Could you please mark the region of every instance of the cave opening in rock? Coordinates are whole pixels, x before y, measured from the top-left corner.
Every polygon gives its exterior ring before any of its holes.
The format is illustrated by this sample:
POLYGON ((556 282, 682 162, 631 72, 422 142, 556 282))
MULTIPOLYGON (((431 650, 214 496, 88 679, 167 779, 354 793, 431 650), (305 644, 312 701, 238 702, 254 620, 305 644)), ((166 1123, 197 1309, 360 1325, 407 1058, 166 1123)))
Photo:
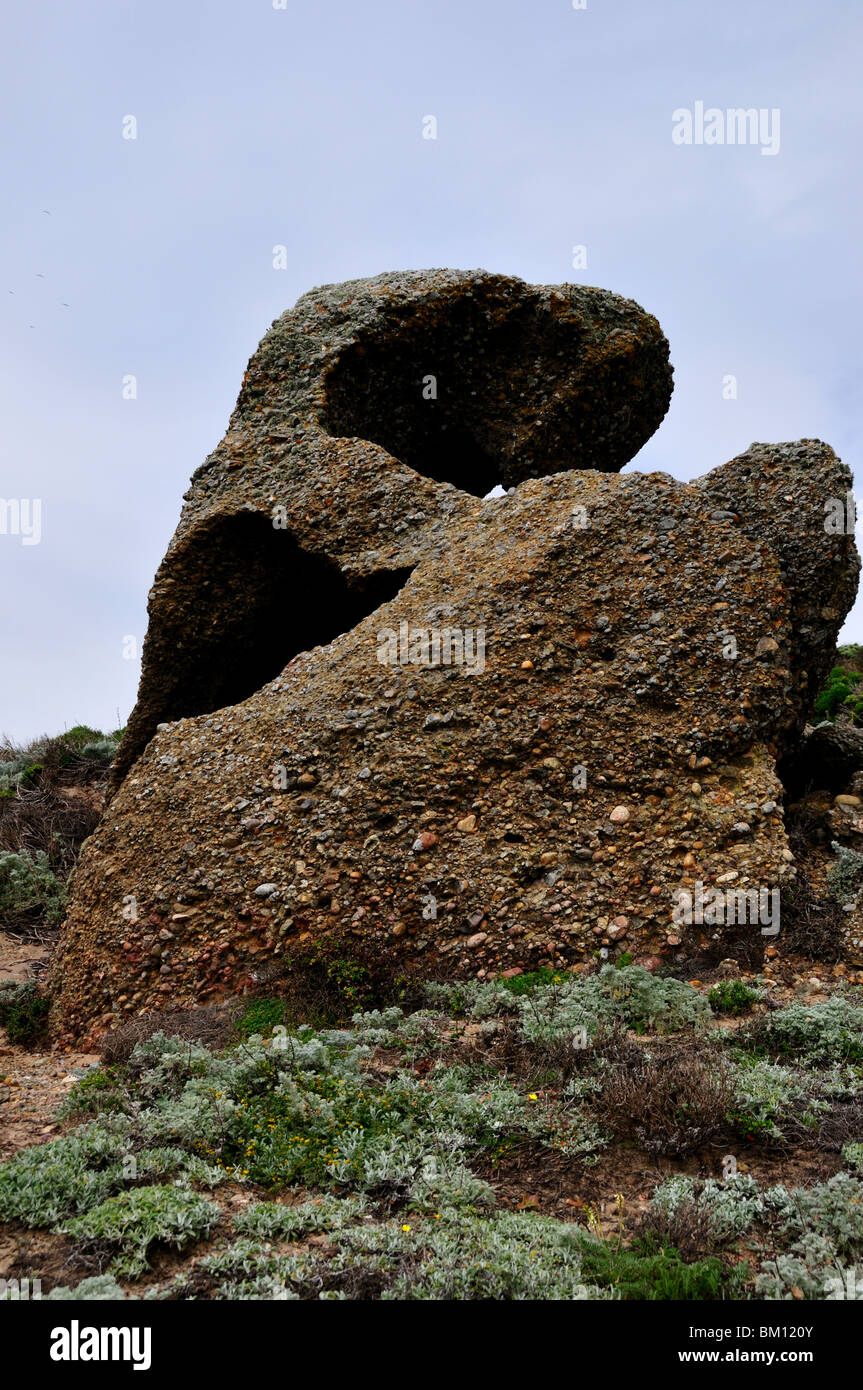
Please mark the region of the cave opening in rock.
POLYGON ((150 677, 146 707, 136 709, 136 723, 128 728, 117 773, 121 776, 152 736, 158 723, 201 715, 242 702, 275 678, 297 653, 327 643, 352 628, 399 592, 411 573, 410 567, 380 572, 361 583, 350 584, 335 563, 303 550, 288 531, 275 528, 268 514, 245 512, 215 519, 187 550, 177 552, 169 580, 174 598, 168 608, 163 602, 158 628, 151 628, 144 661, 150 677))
POLYGON ((319 420, 331 436, 363 438, 378 444, 415 471, 484 498, 496 485, 507 486, 527 475, 556 471, 579 435, 570 394, 579 334, 531 301, 517 303, 493 298, 444 301, 423 313, 415 310, 387 325, 387 331, 353 342, 341 352, 326 378, 326 404, 319 420), (511 472, 510 463, 518 463, 518 476, 511 472))

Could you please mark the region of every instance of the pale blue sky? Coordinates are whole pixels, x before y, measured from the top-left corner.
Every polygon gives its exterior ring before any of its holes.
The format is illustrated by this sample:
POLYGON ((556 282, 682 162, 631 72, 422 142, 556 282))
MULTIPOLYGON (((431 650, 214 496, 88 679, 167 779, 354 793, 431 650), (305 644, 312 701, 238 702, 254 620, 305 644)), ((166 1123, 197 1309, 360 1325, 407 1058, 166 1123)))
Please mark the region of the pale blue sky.
MULTIPOLYGON (((326 0, 274 9, 271 0, 121 0, 31 4, 9 3, 0 66, 3 149, 0 498, 42 498, 42 541, 34 547, 0 534, 1 729, 18 740, 81 722, 112 728, 134 703, 140 665, 123 658, 123 638, 145 634, 147 590, 176 524, 189 475, 222 436, 248 358, 272 320, 313 285, 399 268, 482 267, 539 282, 578 280, 632 296, 658 316, 670 341, 676 384, 669 415, 632 466, 692 478, 758 441, 820 436, 856 470, 861 446, 861 89, 863 13, 854 0, 617 1, 527 0, 326 0), (701 100, 708 106, 780 108, 782 144, 774 158, 754 146, 677 146, 671 141, 672 112, 701 100), (137 376, 138 400, 122 399, 123 376, 137 376), (438 119, 438 140, 422 140, 422 117, 438 119), (288 269, 271 268, 275 244, 287 246, 288 269), (575 243, 587 246, 587 269, 570 266, 575 243), (724 375, 737 376, 738 399, 722 399, 724 375), (121 138, 126 115, 137 117, 138 139, 121 138)), ((863 609, 859 603, 844 636, 863 641, 863 609)))

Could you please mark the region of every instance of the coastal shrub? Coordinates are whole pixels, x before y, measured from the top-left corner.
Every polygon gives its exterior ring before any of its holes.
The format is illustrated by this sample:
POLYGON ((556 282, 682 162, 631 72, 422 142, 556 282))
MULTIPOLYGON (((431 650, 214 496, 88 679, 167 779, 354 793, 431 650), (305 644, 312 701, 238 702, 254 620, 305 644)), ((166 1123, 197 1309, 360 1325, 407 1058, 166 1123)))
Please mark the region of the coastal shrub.
POLYGON ((68 1220, 55 1229, 74 1239, 83 1258, 91 1257, 103 1262, 111 1261, 109 1272, 117 1276, 135 1277, 146 1269, 149 1248, 156 1243, 167 1244, 178 1249, 208 1236, 221 1217, 218 1205, 189 1189, 166 1185, 154 1185, 130 1189, 108 1199, 81 1215, 68 1220))
POLYGON ((32 980, 23 982, 0 985, 0 1024, 5 1028, 10 1042, 27 1045, 39 1041, 46 1033, 49 1008, 49 1001, 32 980))
POLYGON ((53 871, 46 853, 39 851, 32 855, 26 852, 0 851, 0 924, 4 921, 14 922, 18 918, 38 913, 48 925, 59 925, 65 914, 67 898, 65 888, 53 871))

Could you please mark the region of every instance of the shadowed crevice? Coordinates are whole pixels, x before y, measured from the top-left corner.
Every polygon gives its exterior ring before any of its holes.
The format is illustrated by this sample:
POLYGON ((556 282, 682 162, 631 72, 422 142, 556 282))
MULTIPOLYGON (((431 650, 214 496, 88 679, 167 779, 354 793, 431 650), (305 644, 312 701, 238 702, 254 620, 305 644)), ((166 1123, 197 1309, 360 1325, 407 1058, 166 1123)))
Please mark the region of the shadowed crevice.
POLYGON ((299 652, 325 645, 396 596, 410 575, 410 567, 376 573, 364 583, 349 583, 336 564, 302 549, 288 531, 274 528, 270 516, 247 512, 216 519, 196 535, 194 547, 169 559, 161 582, 172 581, 176 598, 167 621, 151 626, 145 649, 141 688, 147 699, 140 699, 124 738, 112 776, 112 792, 153 735, 158 724, 201 715, 242 702, 279 675, 299 652))
MULTIPOLYGON (((585 451, 584 404, 574 407, 571 387, 583 335, 570 324, 558 320, 531 300, 519 303, 480 295, 442 302, 389 323, 380 336, 363 338, 344 350, 331 368, 326 381, 326 407, 319 422, 331 436, 367 438, 417 472, 482 497, 496 485, 514 482, 509 463, 535 475, 577 465, 578 455, 585 451)), ((602 466, 619 468, 625 460, 608 459, 602 466)))

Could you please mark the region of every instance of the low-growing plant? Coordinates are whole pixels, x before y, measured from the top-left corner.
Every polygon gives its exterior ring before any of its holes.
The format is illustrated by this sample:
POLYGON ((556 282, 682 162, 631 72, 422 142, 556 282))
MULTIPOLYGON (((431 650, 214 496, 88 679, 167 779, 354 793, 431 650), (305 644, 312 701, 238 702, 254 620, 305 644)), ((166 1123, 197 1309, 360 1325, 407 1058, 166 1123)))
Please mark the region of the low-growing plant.
POLYGON ((844 1165, 857 1174, 863 1176, 863 1143, 859 1142, 853 1142, 846 1145, 842 1151, 842 1157, 844 1165))
POLYGON ((32 980, 23 982, 0 985, 0 1026, 4 1027, 10 1042, 29 1046, 43 1039, 47 1031, 50 1001, 32 980))
POLYGON ((242 1235, 268 1240, 293 1241, 311 1233, 340 1229, 348 1225, 356 1225, 366 1210, 366 1200, 360 1196, 342 1196, 326 1193, 321 1196, 295 1205, 272 1202, 255 1203, 237 1213, 234 1219, 235 1228, 242 1235))
POLYGON ((790 1068, 761 1058, 739 1055, 733 1070, 733 1100, 729 1106, 727 1118, 739 1136, 749 1141, 765 1138, 780 1140, 784 1137, 781 1125, 784 1116, 798 1120, 809 1115, 814 1123, 817 1107, 811 1098, 808 1081, 790 1068))
POLYGON ((127 1100, 123 1079, 117 1067, 95 1067, 89 1071, 74 1084, 58 1111, 59 1117, 95 1116, 106 1112, 122 1110, 127 1100))
POLYGON ((247 1038, 256 1034, 263 1035, 272 1033, 274 1027, 285 1024, 285 1006, 283 1000, 276 998, 258 998, 249 1003, 237 1021, 236 1028, 240 1036, 247 1038))
POLYGON ((22 1150, 0 1168, 0 1221, 19 1221, 32 1226, 50 1226, 64 1218, 84 1211, 101 1202, 125 1183, 123 1161, 129 1152, 123 1134, 110 1132, 95 1124, 46 1144, 22 1150))
POLYGON ((138 1039, 123 1039, 123 1056, 82 1076, 63 1107, 60 1118, 96 1117, 78 1130, 0 1165, 0 1220, 58 1229, 73 1241, 76 1255, 110 1277, 139 1278, 157 1244, 182 1246, 214 1231, 220 1210, 198 1190, 227 1181, 267 1188, 276 1199, 233 1204, 235 1237, 172 1279, 139 1290, 143 1298, 332 1299, 559 1298, 704 1299, 740 1296, 746 1272, 726 1248, 743 1236, 753 1249, 762 1297, 796 1297, 785 1278, 797 1274, 805 1297, 827 1296, 839 1269, 850 1277, 863 1258, 863 1183, 860 1176, 859 1063, 835 1042, 858 1034, 856 995, 834 995, 832 1012, 794 1005, 735 1032, 701 1033, 711 1008, 693 987, 626 966, 581 977, 554 971, 520 993, 500 979, 430 989, 437 1006, 409 1014, 393 1003, 355 1011, 347 1024, 319 1029, 276 1022, 272 999, 253 1000, 239 1040, 235 1023, 202 1010, 177 1011, 184 1037, 153 1029, 175 1015, 141 1018, 138 1039), (843 1151, 844 1172, 810 1189, 761 1188, 743 1172, 722 1182, 677 1176, 661 1186, 634 1230, 606 1234, 607 1221, 589 1212, 589 1229, 526 1211, 501 1211, 493 1181, 507 1201, 515 1173, 527 1193, 574 1162, 593 1163, 611 1132, 653 1153, 684 1154, 726 1133, 729 1122, 746 1133, 843 1151), (471 1026, 453 1018, 448 1007, 458 992, 471 1026))
POLYGON ((809 1188, 761 1187, 751 1176, 740 1173, 723 1181, 696 1179, 678 1174, 658 1187, 651 1201, 652 1211, 673 1219, 677 1211, 694 1205, 708 1217, 713 1241, 723 1244, 745 1235, 759 1237, 761 1268, 757 1280, 758 1293, 765 1298, 820 1298, 855 1297, 853 1272, 863 1258, 863 1182, 847 1173, 839 1173, 827 1181, 809 1188))
POLYGON ((604 1122, 619 1136, 633 1138, 648 1152, 676 1156, 689 1154, 715 1135, 724 1125, 733 1093, 728 1065, 714 1055, 689 1047, 658 1055, 643 1053, 634 1064, 613 1065, 602 1077, 601 1109, 604 1122))
POLYGON ((746 985, 741 980, 722 981, 709 991, 708 1001, 715 1014, 724 1014, 739 1015, 749 1011, 754 1003, 761 997, 760 992, 746 985))
POLYGON ((348 1291, 377 1286, 376 1296, 386 1300, 573 1300, 613 1296, 610 1289, 589 1288, 582 1277, 583 1245, 575 1226, 529 1213, 504 1213, 489 1217, 456 1214, 444 1210, 421 1219, 358 1227, 335 1234, 337 1252, 328 1265, 335 1285, 348 1291))
POLYGON ((700 1226, 706 1224, 708 1238, 712 1244, 721 1245, 749 1231, 756 1221, 766 1218, 771 1209, 765 1193, 750 1175, 739 1173, 725 1180, 700 1179, 681 1174, 670 1177, 657 1187, 651 1200, 650 1216, 674 1220, 682 1212, 700 1226))
POLYGON ((554 973, 549 981, 532 979, 529 987, 520 992, 510 987, 521 979, 461 982, 457 985, 427 984, 426 997, 443 1008, 457 997, 460 1011, 479 1019, 519 1013, 523 1036, 529 1041, 571 1038, 582 1028, 592 1036, 602 1024, 620 1023, 639 1032, 668 1033, 705 1026, 712 1015, 708 1004, 701 994, 687 982, 655 976, 639 966, 605 966, 592 976, 554 973))
POLYGON ((849 903, 857 898, 863 886, 863 854, 842 845, 836 841, 831 841, 831 847, 836 857, 828 869, 826 877, 827 884, 834 897, 841 903, 849 903))
POLYGON ((323 1296, 320 1292, 322 1260, 308 1250, 283 1253, 273 1251, 269 1244, 254 1239, 242 1238, 233 1242, 227 1249, 201 1259, 193 1276, 181 1276, 167 1292, 166 1297, 188 1298, 196 1283, 213 1296, 228 1301, 296 1301, 302 1297, 315 1298, 323 1296))
POLYGON ((744 1269, 733 1270, 716 1257, 708 1256, 688 1263, 677 1249, 646 1232, 635 1237, 628 1248, 600 1241, 582 1244, 582 1273, 585 1281, 613 1291, 616 1297, 630 1301, 640 1300, 709 1301, 735 1296, 749 1271, 744 1269))
POLYGON ((776 1056, 800 1058, 813 1065, 823 1065, 845 1061, 857 1063, 863 1061, 863 1007, 845 996, 838 994, 812 1005, 796 1003, 776 1011, 737 1035, 740 1045, 754 1051, 776 1056))
POLYGON ((43 1295, 43 1301, 122 1301, 128 1299, 136 1299, 137 1295, 125 1292, 113 1276, 106 1274, 87 1277, 75 1286, 56 1286, 48 1293, 43 1295))
POLYGON ((47 854, 38 850, 35 854, 0 851, 0 923, 13 924, 22 918, 37 916, 49 925, 58 925, 63 919, 66 908, 66 890, 51 868, 47 854))
POLYGON ((61 1225, 57 1230, 75 1240, 81 1257, 103 1266, 110 1260, 109 1272, 117 1276, 135 1277, 147 1268, 149 1248, 158 1242, 180 1249, 209 1235, 221 1216, 219 1207, 194 1191, 174 1186, 155 1185, 122 1192, 61 1225))
POLYGON ((846 1265, 839 1256, 833 1244, 817 1232, 809 1232, 791 1245, 789 1249, 764 1261, 756 1283, 758 1294, 767 1300, 806 1300, 829 1301, 839 1299, 860 1299, 863 1295, 863 1265, 846 1265))
POLYGON ((564 973, 544 967, 535 971, 522 973, 508 978, 500 977, 503 984, 512 994, 519 995, 528 994, 539 986, 563 983, 565 977, 564 973))

